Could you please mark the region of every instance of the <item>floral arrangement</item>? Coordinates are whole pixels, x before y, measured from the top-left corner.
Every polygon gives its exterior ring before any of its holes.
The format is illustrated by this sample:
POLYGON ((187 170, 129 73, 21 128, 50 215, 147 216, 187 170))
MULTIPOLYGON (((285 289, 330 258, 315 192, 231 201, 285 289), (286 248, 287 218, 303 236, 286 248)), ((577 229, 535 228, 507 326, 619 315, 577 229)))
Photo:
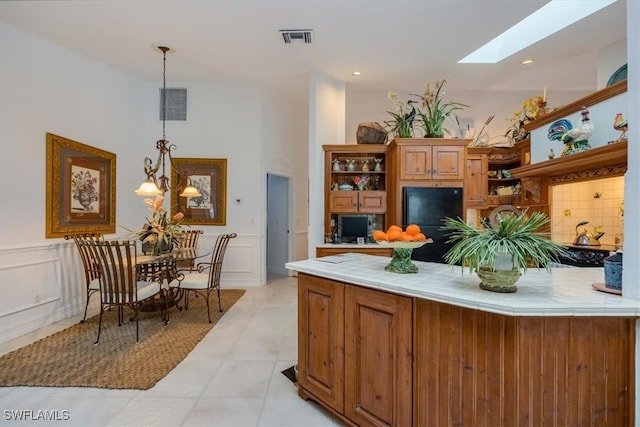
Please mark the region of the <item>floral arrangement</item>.
POLYGON ((393 118, 393 120, 385 121, 385 126, 389 131, 394 133, 396 137, 403 138, 411 138, 413 135, 413 123, 417 113, 416 108, 412 105, 416 102, 410 100, 406 102, 399 100, 397 92, 390 91, 388 94, 388 99, 394 104, 394 111, 387 111, 393 118))
POLYGON ((139 237, 143 244, 147 244, 152 245, 152 252, 155 256, 165 248, 170 248, 172 244, 177 243, 181 233, 181 226, 184 219, 184 214, 179 212, 169 218, 168 213, 164 208, 163 204, 164 200, 164 196, 159 196, 154 199, 156 200, 148 199, 143 200, 148 206, 151 216, 146 218, 146 223, 143 228, 135 232, 139 237))
POLYGON ((368 183, 369 179, 368 177, 363 175, 364 176, 357 176, 353 177, 353 181, 356 185, 359 190, 363 191, 366 184, 368 183))
POLYGON ((433 90, 431 88, 430 83, 427 83, 425 92, 421 95, 413 95, 419 97, 421 108, 418 113, 427 138, 443 138, 445 130, 449 135, 453 134, 447 129, 443 128, 444 121, 450 116, 457 118, 454 112, 470 106, 461 103, 452 101, 444 102, 444 94, 445 96, 444 86, 448 79, 444 79, 435 83, 433 90))
POLYGON ((506 131, 505 136, 515 142, 521 141, 529 137, 529 132, 524 127, 524 126, 540 117, 547 112, 545 97, 541 96, 535 96, 524 101, 522 105, 522 109, 515 112, 512 117, 508 119, 511 123, 511 127, 506 131))

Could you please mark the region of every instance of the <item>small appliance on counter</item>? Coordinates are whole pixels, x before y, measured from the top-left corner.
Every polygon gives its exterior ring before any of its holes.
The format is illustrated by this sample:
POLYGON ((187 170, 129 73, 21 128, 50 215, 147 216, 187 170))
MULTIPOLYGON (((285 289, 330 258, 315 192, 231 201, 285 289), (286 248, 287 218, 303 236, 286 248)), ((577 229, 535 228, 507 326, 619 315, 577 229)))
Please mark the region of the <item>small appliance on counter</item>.
POLYGON ((599 246, 602 244, 598 240, 606 233, 602 232, 597 233, 594 235, 588 232, 586 228, 580 233, 577 228, 589 224, 589 221, 582 221, 577 224, 575 228, 576 232, 576 236, 573 242, 574 245, 579 246, 599 246))

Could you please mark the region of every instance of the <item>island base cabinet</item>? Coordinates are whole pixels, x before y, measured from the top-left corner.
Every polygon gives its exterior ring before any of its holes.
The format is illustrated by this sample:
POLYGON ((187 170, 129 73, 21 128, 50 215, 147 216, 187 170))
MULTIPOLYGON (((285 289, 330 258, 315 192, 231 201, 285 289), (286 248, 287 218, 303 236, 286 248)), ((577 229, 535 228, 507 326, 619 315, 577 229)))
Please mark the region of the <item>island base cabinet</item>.
POLYGON ((634 394, 634 380, 635 318, 613 317, 515 317, 499 315, 416 298, 414 312, 415 318, 414 425, 427 426, 630 426, 634 424, 633 398, 634 394))
POLYGON ((309 275, 299 274, 298 279, 298 384, 301 397, 306 398, 311 397, 305 393, 310 393, 314 399, 334 409, 338 412, 343 412, 344 404, 344 387, 343 382, 345 378, 344 365, 344 285, 337 282, 309 275))
POLYGON ((412 299, 406 297, 346 284, 301 273, 298 276, 298 376, 299 395, 303 398, 315 400, 348 424, 363 426, 412 426, 412 299))
POLYGON ((345 416, 360 426, 410 426, 412 422, 412 303, 410 298, 355 286, 345 285, 345 416))

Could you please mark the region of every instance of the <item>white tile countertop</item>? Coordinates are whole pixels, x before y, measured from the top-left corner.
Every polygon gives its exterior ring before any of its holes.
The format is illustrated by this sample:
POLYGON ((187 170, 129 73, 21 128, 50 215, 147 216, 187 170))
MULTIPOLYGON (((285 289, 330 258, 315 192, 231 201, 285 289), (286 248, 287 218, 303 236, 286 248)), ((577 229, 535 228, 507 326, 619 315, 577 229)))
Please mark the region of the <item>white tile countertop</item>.
POLYGON ((318 248, 355 248, 353 249, 362 248, 381 248, 381 245, 377 243, 366 243, 362 244, 352 243, 327 243, 323 244, 317 245, 318 248))
POLYGON ((517 281, 518 292, 505 294, 486 291, 479 288, 480 279, 466 268, 463 274, 460 266, 414 261, 419 270, 417 274, 401 274, 384 271, 391 258, 354 253, 345 254, 286 263, 287 269, 338 281, 412 297, 416 297, 499 314, 517 316, 640 316, 640 300, 593 290, 592 283, 604 283, 604 268, 553 268, 550 273, 543 269, 530 269, 517 281))

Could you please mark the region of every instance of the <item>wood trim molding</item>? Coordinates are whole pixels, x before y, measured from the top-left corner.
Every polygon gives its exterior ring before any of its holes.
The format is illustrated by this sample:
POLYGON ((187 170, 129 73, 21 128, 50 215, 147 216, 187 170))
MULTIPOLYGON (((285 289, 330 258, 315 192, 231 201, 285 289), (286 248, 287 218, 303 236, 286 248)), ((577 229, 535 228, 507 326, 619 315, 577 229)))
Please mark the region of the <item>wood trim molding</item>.
POLYGON ((628 141, 621 141, 581 152, 515 168, 510 171, 513 176, 521 179, 525 178, 548 177, 551 184, 565 183, 621 176, 627 171, 627 151, 628 141))
POLYGON ((561 107, 543 116, 536 120, 524 125, 524 129, 530 132, 535 129, 565 117, 580 110, 583 106, 588 107, 597 104, 627 91, 627 81, 626 79, 588 95, 571 103, 561 107))

